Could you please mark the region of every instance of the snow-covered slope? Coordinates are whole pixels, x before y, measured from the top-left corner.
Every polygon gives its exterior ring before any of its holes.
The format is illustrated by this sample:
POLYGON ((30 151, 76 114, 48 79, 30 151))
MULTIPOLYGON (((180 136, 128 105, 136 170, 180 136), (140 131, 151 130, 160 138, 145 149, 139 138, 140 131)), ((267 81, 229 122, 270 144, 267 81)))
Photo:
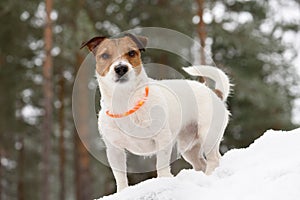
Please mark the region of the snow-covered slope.
POLYGON ((268 131, 247 148, 230 150, 222 157, 220 165, 211 176, 207 176, 201 172, 196 172, 192 170, 182 170, 175 178, 159 178, 148 180, 134 186, 128 188, 119 193, 101 198, 101 200, 196 200, 291 200, 300 200, 300 128, 295 130, 287 132, 279 131, 268 131))

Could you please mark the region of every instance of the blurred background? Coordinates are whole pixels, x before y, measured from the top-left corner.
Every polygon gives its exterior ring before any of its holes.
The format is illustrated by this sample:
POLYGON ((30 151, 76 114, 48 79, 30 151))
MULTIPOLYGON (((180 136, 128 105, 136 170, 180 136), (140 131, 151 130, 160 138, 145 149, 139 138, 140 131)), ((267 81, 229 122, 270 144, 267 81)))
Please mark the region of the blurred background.
MULTIPOLYGON (((300 125, 300 91, 299 82, 300 60, 300 0, 294 0, 145 0, 48 0, 44 1, 30 0, 1 0, 0 5, 0 114, 0 200, 70 199, 88 200, 115 192, 115 183, 110 168, 93 158, 82 144, 76 132, 72 115, 72 92, 73 84, 78 68, 87 54, 88 50, 79 50, 81 43, 97 35, 111 36, 132 28, 152 26, 172 29, 185 34, 199 42, 216 65, 228 73, 234 85, 234 91, 228 103, 232 116, 221 146, 222 154, 233 148, 245 148, 268 129, 290 130, 300 125)), ((170 53, 158 50, 149 49, 142 55, 145 62, 152 62, 170 66, 179 71, 182 66, 187 66, 191 64, 170 53)), ((129 182, 133 184, 156 175, 155 171, 143 174, 129 174, 129 182)), ((173 163, 173 171, 176 175, 181 168, 191 168, 185 161, 180 160, 173 163)), ((199 54, 200 62, 209 64, 202 51, 191 48, 193 55, 199 54)), ((157 69, 157 77, 167 76, 164 71, 157 69)), ((84 105, 81 112, 85 113, 84 105)), ((88 132, 88 125, 84 130, 88 132)))

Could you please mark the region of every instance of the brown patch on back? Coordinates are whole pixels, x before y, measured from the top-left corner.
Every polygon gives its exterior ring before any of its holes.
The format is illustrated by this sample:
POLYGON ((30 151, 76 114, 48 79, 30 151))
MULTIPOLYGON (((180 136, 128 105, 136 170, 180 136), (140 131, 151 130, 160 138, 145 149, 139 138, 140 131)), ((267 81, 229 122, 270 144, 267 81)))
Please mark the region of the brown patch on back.
POLYGON ((218 97, 222 100, 223 100, 224 96, 223 98, 223 93, 219 90, 217 89, 215 89, 213 90, 218 97))
POLYGON ((204 77, 202 76, 200 76, 198 80, 199 80, 200 83, 205 83, 206 82, 204 77))

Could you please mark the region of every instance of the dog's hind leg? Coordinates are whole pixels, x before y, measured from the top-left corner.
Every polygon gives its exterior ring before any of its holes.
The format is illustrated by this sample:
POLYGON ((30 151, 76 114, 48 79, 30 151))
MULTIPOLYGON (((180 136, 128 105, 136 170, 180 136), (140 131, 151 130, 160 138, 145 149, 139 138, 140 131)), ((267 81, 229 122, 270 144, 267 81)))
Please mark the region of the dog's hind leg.
POLYGON ((219 151, 219 144, 217 144, 206 156, 207 163, 207 167, 205 172, 208 176, 209 175, 215 170, 215 168, 219 166, 219 161, 221 157, 221 155, 219 151))
POLYGON ((198 132, 201 131, 197 123, 191 123, 184 127, 178 136, 178 142, 177 140, 178 149, 181 153, 183 158, 192 165, 193 169, 197 171, 202 171, 204 172, 206 168, 206 162, 203 155, 203 149, 201 145, 203 142, 203 140, 198 132))
POLYGON ((108 160, 113 172, 114 177, 115 177, 117 188, 117 192, 119 192, 123 189, 127 187, 128 187, 128 183, 126 169, 126 154, 124 149, 119 149, 110 145, 107 148, 107 154, 108 160))
POLYGON ((219 161, 221 157, 221 155, 219 151, 220 144, 227 125, 229 116, 227 112, 226 111, 222 113, 222 109, 219 109, 218 115, 214 115, 218 117, 214 117, 212 121, 212 125, 210 127, 205 143, 206 147, 204 149, 207 162, 206 174, 210 175, 215 169, 215 168, 219 166, 219 161))
POLYGON ((206 168, 206 162, 204 158, 203 154, 201 150, 201 144, 199 143, 195 143, 194 146, 182 154, 183 158, 192 165, 193 169, 197 171, 202 171, 204 172, 206 168))

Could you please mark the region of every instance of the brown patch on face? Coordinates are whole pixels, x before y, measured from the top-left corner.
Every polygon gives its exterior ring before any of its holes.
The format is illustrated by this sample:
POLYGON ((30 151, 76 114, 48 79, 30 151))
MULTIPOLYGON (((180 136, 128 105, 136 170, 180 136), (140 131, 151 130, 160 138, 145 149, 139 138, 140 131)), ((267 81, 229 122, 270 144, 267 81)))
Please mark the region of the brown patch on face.
POLYGON ((139 50, 137 45, 130 37, 126 36, 126 37, 120 39, 119 46, 121 51, 120 52, 122 55, 122 59, 124 59, 128 61, 132 66, 136 73, 137 74, 139 74, 141 71, 142 63, 141 58, 141 54, 139 50))
POLYGON ((218 97, 222 100, 223 100, 223 94, 220 90, 216 89, 213 90, 218 97))
POLYGON ((136 73, 139 74, 141 71, 142 66, 142 62, 140 57, 140 53, 139 50, 130 50, 129 52, 124 55, 126 56, 124 56, 133 67, 136 73))
POLYGON ((96 62, 96 69, 97 73, 101 76, 105 76, 108 72, 112 63, 113 63, 113 59, 115 56, 114 46, 115 46, 113 41, 111 39, 107 39, 101 43, 97 49, 95 56, 96 62))
POLYGON ((128 61, 133 67, 133 70, 134 68, 136 74, 139 74, 141 72, 142 68, 142 62, 140 56, 140 52, 137 50, 131 50, 130 52, 125 55, 125 56, 128 61), (131 54, 133 53, 131 52, 136 52, 133 54, 135 54, 134 56, 128 55, 131 54))
POLYGON ((102 42, 97 49, 95 56, 96 58, 96 71, 97 71, 99 75, 104 76, 108 73, 113 62, 114 62, 119 59, 123 59, 129 62, 133 67, 136 73, 139 74, 141 71, 142 64, 140 52, 136 44, 130 37, 126 36, 126 37, 114 39, 107 39, 102 42))

